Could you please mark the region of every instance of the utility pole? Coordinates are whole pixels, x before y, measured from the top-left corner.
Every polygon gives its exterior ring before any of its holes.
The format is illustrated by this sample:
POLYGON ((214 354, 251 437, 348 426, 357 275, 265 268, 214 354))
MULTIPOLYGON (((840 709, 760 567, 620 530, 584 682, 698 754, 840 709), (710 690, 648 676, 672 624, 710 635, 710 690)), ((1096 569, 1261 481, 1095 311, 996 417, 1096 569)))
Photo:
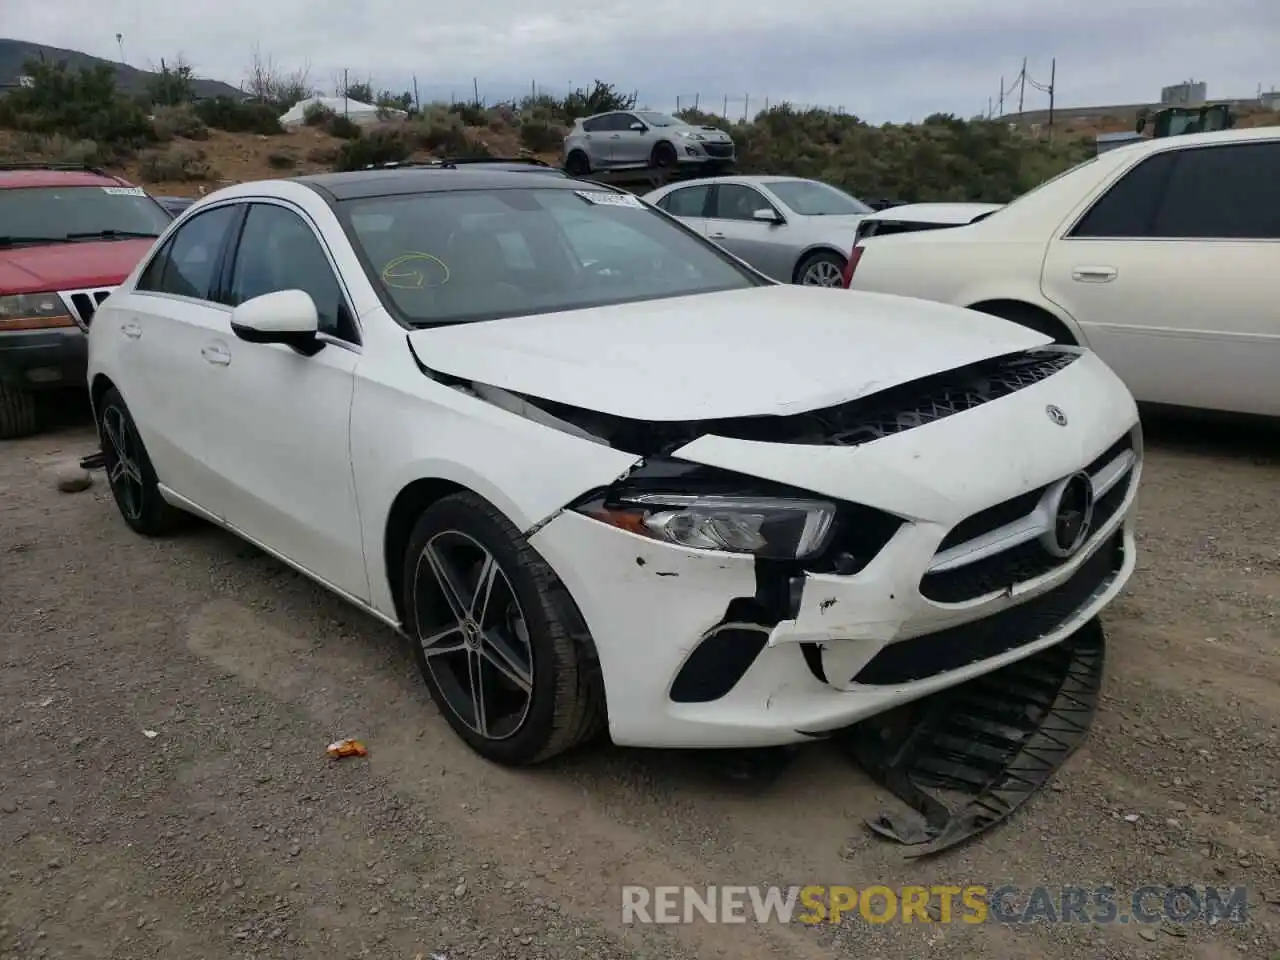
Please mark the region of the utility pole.
POLYGON ((1019 91, 1018 110, 1019 114, 1023 114, 1025 89, 1026 81, 1026 58, 1024 58, 1019 76, 1019 91))
POLYGON ((1003 76, 1001 74, 1000 81, 999 99, 998 103, 999 111, 999 116, 1003 116, 1004 114, 1005 88, 1003 76))
POLYGON ((343 84, 341 94, 343 98, 344 116, 349 116, 349 79, 348 70, 344 67, 343 76, 343 84))
POLYGON ((478 78, 473 77, 473 104, 478 107, 480 106, 480 100, 478 92, 478 78))
POLYGON ((418 83, 416 73, 412 75, 413 85, 413 95, 415 107, 419 112, 421 108, 419 94, 418 83))
POLYGON ((1049 140, 1051 145, 1053 141, 1053 131, 1056 81, 1056 57, 1051 60, 1051 72, 1048 91, 1049 95, 1049 114, 1048 118, 1049 140))

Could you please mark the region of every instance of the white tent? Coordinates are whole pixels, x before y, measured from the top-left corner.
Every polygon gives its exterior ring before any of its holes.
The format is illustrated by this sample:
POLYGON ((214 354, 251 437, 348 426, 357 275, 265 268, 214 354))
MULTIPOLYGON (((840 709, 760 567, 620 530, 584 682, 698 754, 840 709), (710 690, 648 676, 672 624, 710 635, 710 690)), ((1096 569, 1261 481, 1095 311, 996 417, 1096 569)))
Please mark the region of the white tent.
MULTIPOLYGON (((346 116, 355 123, 362 125, 374 123, 380 119, 379 107, 342 97, 327 97, 315 96, 295 104, 292 108, 279 118, 281 125, 287 129, 296 128, 304 125, 307 110, 313 105, 320 105, 340 116, 346 116)), ((383 111, 384 116, 403 118, 405 111, 391 109, 383 111)))

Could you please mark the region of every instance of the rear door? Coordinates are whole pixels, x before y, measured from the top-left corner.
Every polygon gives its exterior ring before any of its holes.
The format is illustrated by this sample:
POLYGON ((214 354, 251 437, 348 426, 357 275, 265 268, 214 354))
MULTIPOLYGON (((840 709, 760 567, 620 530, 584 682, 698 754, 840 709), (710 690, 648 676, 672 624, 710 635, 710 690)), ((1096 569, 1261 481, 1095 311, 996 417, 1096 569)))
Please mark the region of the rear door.
POLYGON ((205 508, 213 499, 214 484, 204 440, 204 418, 210 398, 201 391, 202 346, 212 331, 228 328, 230 310, 213 299, 218 272, 239 214, 238 206, 226 205, 202 211, 180 226, 146 266, 135 288, 110 315, 118 325, 110 334, 121 339, 118 352, 122 391, 161 482, 184 497, 205 508))
POLYGON ((787 226, 754 219, 755 210, 769 210, 781 217, 780 210, 758 190, 745 184, 721 183, 714 187, 711 210, 707 223, 707 237, 774 279, 786 283, 791 282, 797 253, 788 239, 787 226))
POLYGON ((695 184, 675 189, 661 197, 656 205, 669 214, 679 219, 685 224, 705 236, 708 232, 708 215, 710 211, 712 188, 710 184, 695 184))
POLYGON ((1142 401, 1238 412, 1280 416, 1280 318, 1270 280, 1280 257, 1280 140, 1175 147, 1141 160, 1084 210, 1048 248, 1041 280, 1045 296, 1064 307, 1079 323, 1089 343, 1142 401))
POLYGON ((611 158, 612 142, 609 138, 612 134, 611 120, 612 114, 607 114, 583 121, 584 135, 583 139, 592 170, 608 167, 611 158))

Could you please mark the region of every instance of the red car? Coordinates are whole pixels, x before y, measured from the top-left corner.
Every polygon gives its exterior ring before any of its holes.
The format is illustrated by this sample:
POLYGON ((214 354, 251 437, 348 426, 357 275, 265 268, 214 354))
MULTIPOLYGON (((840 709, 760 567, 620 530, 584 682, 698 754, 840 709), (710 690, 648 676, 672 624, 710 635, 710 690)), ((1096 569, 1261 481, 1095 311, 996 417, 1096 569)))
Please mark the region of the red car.
POLYGON ((84 385, 86 366, 85 331, 95 309, 130 272, 172 220, 170 215, 140 188, 103 171, 79 166, 0 163, 0 439, 32 434, 37 428, 35 393, 43 389, 84 385))

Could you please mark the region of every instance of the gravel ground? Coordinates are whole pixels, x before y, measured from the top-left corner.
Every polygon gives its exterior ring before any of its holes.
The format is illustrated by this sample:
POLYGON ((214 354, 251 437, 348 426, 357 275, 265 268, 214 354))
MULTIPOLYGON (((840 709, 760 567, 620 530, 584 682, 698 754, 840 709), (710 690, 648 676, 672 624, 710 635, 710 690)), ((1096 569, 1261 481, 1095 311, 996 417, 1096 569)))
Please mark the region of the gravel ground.
POLYGON ((1054 783, 1004 826, 941 859, 916 864, 860 826, 890 800, 827 745, 810 745, 773 780, 732 780, 709 755, 589 748, 536 771, 513 772, 488 765, 464 749, 429 702, 402 640, 268 557, 208 526, 159 543, 134 537, 119 518, 100 474, 87 492, 58 493, 56 468, 93 449, 92 429, 74 423, 39 437, 0 445, 0 852, 0 957, 530 958, 918 958, 929 948, 957 957, 1280 959, 1280 466, 1277 434, 1166 424, 1153 427, 1140 512, 1142 557, 1133 585, 1105 618, 1110 640, 1104 701, 1090 738, 1054 783), (1001 884, 1247 884, 1251 922, 1146 926, 908 924, 621 926, 620 884, 794 883, 1001 884), (326 760, 326 743, 356 735, 370 746, 368 759, 326 760))

